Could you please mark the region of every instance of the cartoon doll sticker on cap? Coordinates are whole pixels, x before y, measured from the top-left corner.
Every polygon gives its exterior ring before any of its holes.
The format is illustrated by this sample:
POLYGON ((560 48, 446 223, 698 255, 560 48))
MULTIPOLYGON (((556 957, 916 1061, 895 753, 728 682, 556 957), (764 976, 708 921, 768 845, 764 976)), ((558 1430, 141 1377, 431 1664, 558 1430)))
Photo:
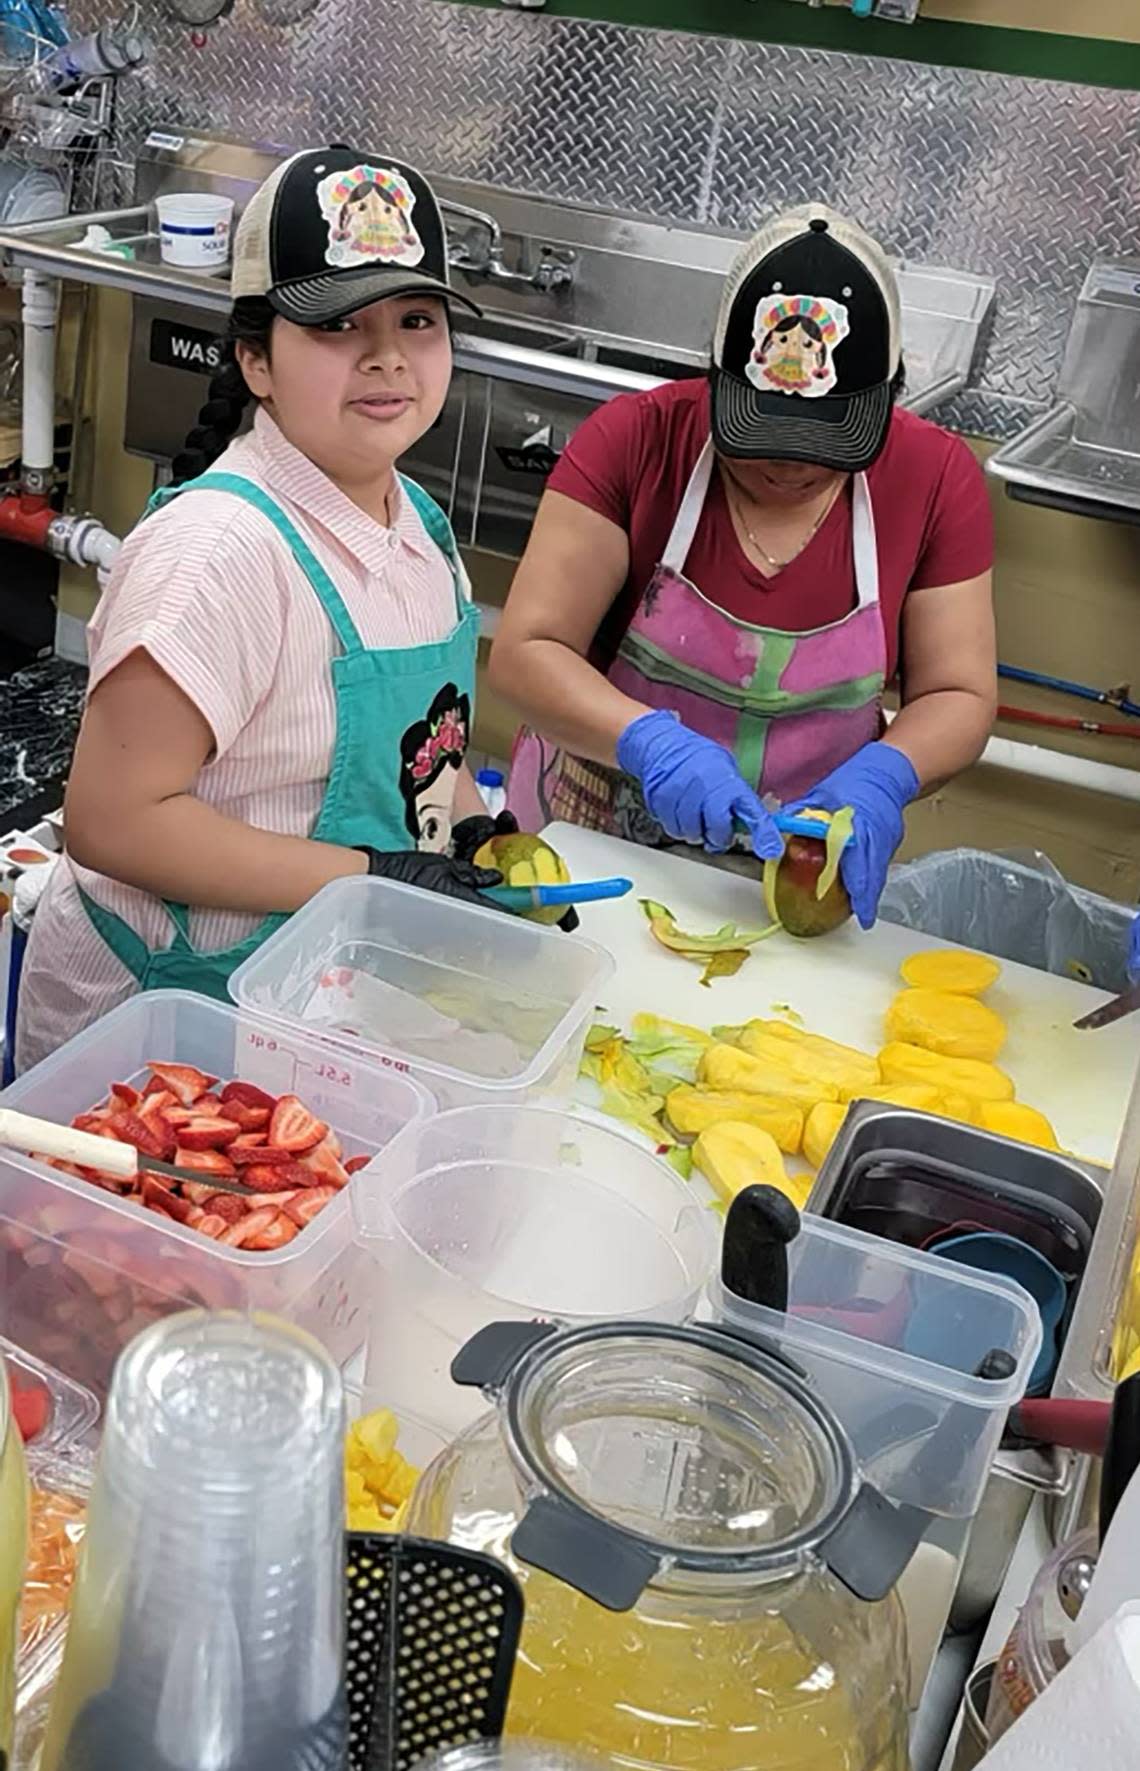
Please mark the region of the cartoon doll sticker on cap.
POLYGON ((363 165, 327 176, 317 187, 318 200, 329 230, 329 243, 325 255, 328 265, 340 268, 369 264, 419 265, 425 250, 412 220, 416 197, 405 179, 396 170, 363 165))
POLYGON ((848 309, 840 302, 820 297, 778 294, 768 296, 757 305, 753 329, 755 348, 744 370, 748 380, 761 391, 775 391, 810 398, 824 396, 835 387, 837 379, 833 356, 835 348, 849 335, 848 309))
POLYGON ((417 850, 445 854, 450 847, 453 818, 452 811, 457 775, 467 752, 470 726, 470 699, 450 682, 437 693, 425 717, 408 727, 401 740, 400 790, 405 804, 405 826, 417 850))

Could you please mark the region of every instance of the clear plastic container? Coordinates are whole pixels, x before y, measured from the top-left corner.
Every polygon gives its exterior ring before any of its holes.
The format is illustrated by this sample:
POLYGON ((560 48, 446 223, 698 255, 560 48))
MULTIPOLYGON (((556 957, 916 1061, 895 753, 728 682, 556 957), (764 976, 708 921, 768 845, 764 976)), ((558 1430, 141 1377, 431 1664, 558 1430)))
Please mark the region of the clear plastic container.
POLYGON ((17 1389, 42 1387, 47 1403, 45 1423, 29 1442, 29 1450, 39 1455, 62 1453, 86 1438, 99 1419, 100 1402, 89 1389, 0 1336, 0 1359, 7 1365, 11 1381, 17 1389))
POLYGON ((614 968, 612 958, 593 943, 522 919, 374 878, 349 878, 327 885, 234 973, 230 987, 235 1000, 250 1013, 412 1072, 426 1084, 442 1109, 484 1100, 517 1102, 538 1095, 567 1100, 573 1088, 590 1019, 614 968))
POLYGON ((1060 1360, 1052 1394, 1059 1397, 1111 1402, 1118 1381, 1140 1369, 1140 1078, 1137 1074, 1111 1172, 1105 1187, 1104 1204, 1060 1360))
POLYGON ((363 1404, 417 1413, 449 1433, 465 1427, 481 1410, 478 1396, 451 1383, 450 1368, 455 1354, 477 1330, 498 1319, 556 1318, 569 1322, 622 1318, 683 1322, 692 1315, 717 1260, 720 1223, 667 1164, 620 1133, 546 1107, 483 1106, 453 1110, 396 1138, 356 1180, 352 1203, 362 1244, 375 1259, 363 1404))
MULTIPOLYGON (((349 1187, 278 1253, 230 1248, 30 1157, 4 1151, 0 1156, 0 1254, 3 1258, 5 1327, 19 1345, 104 1396, 117 1352, 147 1323, 187 1305, 268 1309, 311 1331, 342 1361, 364 1342, 369 1262, 353 1238, 349 1187)), ((5 1094, 5 1106, 64 1123, 106 1096, 111 1081, 142 1081, 148 1060, 189 1063, 225 1079, 239 1076, 275 1094, 294 1090, 338 1132, 347 1154, 373 1154, 402 1129, 434 1112, 432 1097, 409 1078, 323 1047, 296 1030, 286 1040, 247 1014, 188 992, 147 992, 128 1001, 18 1080, 5 1094)))

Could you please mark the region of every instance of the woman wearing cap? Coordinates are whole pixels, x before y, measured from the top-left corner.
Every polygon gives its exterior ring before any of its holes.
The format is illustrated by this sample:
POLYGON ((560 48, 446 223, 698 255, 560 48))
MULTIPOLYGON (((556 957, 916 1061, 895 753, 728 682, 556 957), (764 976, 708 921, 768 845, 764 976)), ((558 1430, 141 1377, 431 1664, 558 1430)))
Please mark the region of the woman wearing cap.
POLYGON ((682 841, 723 852, 742 825, 757 856, 777 856, 782 845, 766 805, 855 808, 855 838, 844 855, 843 875, 861 924, 870 927, 910 800, 976 759, 995 715, 995 648, 991 596, 992 532, 983 475, 964 443, 895 405, 901 382, 899 292, 885 254, 860 228, 816 204, 789 213, 762 230, 738 256, 724 288, 710 376, 615 400, 588 418, 553 471, 492 652, 492 681, 529 719, 515 746, 507 803, 527 829, 559 817, 651 843, 682 841), (884 736, 881 707, 884 686, 898 676, 903 706, 884 736))
POLYGON ((298 154, 271 177, 244 214, 236 237, 230 359, 175 471, 176 484, 124 545, 91 627, 89 697, 66 800, 67 851, 38 910, 22 979, 17 1057, 24 1068, 137 988, 177 986, 225 999, 228 976, 287 914, 337 877, 368 872, 467 898, 500 878, 467 860, 491 826, 465 767, 475 675, 477 618, 446 518, 421 490, 395 472, 395 462, 435 422, 445 401, 452 365, 447 303, 466 300, 449 289, 444 230, 433 192, 416 171, 389 158, 336 149, 298 154), (257 409, 251 434, 230 443, 252 398, 257 409))

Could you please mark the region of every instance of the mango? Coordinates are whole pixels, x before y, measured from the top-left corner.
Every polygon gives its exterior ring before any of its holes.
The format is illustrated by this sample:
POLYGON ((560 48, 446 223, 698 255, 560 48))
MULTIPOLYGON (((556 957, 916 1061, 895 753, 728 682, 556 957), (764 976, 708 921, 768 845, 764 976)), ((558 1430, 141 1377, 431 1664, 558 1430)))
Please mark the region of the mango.
POLYGON ((666 1111, 669 1122, 678 1134, 696 1137, 712 1125, 727 1121, 754 1124, 769 1132, 780 1149, 789 1154, 799 1152, 803 1132, 804 1114, 802 1107, 787 1099, 737 1091, 717 1091, 683 1085, 671 1091, 666 1098, 666 1111))
POLYGON ((993 1062, 1004 1045, 1007 1031, 1004 1023, 994 1011, 974 998, 927 989, 904 989, 895 997, 888 1010, 886 1020, 888 1039, 922 1047, 943 1057, 993 1062))
POLYGON ((838 1091, 835 1085, 822 1078, 803 1080, 782 1064, 767 1062, 735 1047, 727 1045, 714 1045, 702 1054, 698 1068, 698 1084, 717 1091, 732 1090, 788 1099, 806 1111, 819 1100, 838 1100, 838 1091))
POLYGON ((711 1185, 721 1200, 728 1204, 745 1188, 755 1183, 776 1186, 801 1209, 810 1190, 810 1183, 806 1177, 791 1178, 787 1175, 781 1151, 772 1135, 759 1125, 736 1121, 723 1121, 709 1127, 697 1137, 693 1150, 693 1164, 711 1185))
POLYGON ((948 1090, 944 1092, 940 1097, 938 1106, 933 1110, 941 1116, 968 1125, 979 1125, 984 1103, 961 1091, 948 1090))
MULTIPOLYGON (((570 883, 571 875, 564 861, 542 838, 532 834, 519 832, 510 834, 496 835, 478 849, 473 858, 475 866, 497 869, 502 874, 504 884, 519 887, 570 883)), ((532 909, 522 913, 527 919, 548 925, 557 924, 566 913, 565 907, 547 906, 532 909)))
POLYGON ((738 1043, 743 1051, 760 1060, 786 1068, 803 1082, 835 1084, 841 1098, 852 1098, 879 1083, 881 1078, 878 1062, 873 1056, 824 1037, 785 1027, 785 1023, 756 1020, 741 1028, 738 1043))
POLYGON ((994 1065, 967 1058, 956 1058, 941 1056, 909 1042, 890 1042, 878 1053, 884 1083, 924 1084, 935 1086, 943 1096, 958 1093, 977 1101, 1012 1101, 1015 1092, 1012 1080, 994 1065))
POLYGON ((1015 1140, 1049 1150, 1056 1150, 1060 1147, 1051 1123, 1043 1114, 1030 1106, 1015 1102, 983 1102, 980 1106, 980 1123, 984 1129, 1015 1140))
POLYGON ((816 894, 827 860, 825 841, 799 835, 787 837, 784 855, 770 873, 766 867, 766 896, 770 910, 789 934, 803 938, 811 938, 831 932, 849 919, 852 913, 850 899, 838 875, 821 898, 816 894))
POLYGON ((820 1102, 810 1112, 805 1123, 803 1137, 803 1155, 816 1171, 821 1167, 845 1120, 847 1111, 846 1105, 838 1103, 820 1102))
POLYGON ((1000 964, 989 955, 956 949, 925 950, 910 956, 900 966, 900 974, 907 986, 973 996, 980 995, 995 983, 1001 972, 1000 964))

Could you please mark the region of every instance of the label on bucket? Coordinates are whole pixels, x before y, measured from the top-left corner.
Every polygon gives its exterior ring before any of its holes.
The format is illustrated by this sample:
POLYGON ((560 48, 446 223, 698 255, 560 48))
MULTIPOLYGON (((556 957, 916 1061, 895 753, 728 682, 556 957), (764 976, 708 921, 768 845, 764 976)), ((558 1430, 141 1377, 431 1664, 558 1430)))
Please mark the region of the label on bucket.
POLYGON ((235 1062, 240 1076, 273 1094, 294 1093, 304 1096, 306 1087, 318 1081, 326 1093, 329 1089, 349 1095, 357 1090, 359 1073, 351 1058, 331 1047, 324 1053, 317 1050, 297 1051, 291 1046, 288 1035, 242 1018, 238 1025, 235 1047, 235 1062))

